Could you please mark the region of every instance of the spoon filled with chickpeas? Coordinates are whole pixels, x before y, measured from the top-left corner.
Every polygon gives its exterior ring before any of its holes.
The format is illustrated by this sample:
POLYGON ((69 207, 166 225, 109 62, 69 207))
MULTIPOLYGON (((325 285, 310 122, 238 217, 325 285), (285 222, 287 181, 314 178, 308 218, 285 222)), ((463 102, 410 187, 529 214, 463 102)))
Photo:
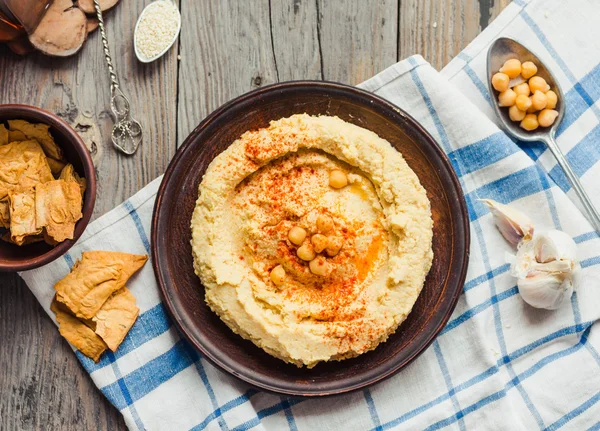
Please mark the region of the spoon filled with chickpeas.
POLYGON ((518 140, 527 142, 538 141, 544 142, 556 159, 582 203, 595 230, 600 233, 600 216, 555 140, 556 131, 564 115, 565 109, 563 94, 557 81, 535 54, 513 39, 503 37, 496 40, 489 49, 487 61, 488 82, 493 107, 504 129, 518 140))

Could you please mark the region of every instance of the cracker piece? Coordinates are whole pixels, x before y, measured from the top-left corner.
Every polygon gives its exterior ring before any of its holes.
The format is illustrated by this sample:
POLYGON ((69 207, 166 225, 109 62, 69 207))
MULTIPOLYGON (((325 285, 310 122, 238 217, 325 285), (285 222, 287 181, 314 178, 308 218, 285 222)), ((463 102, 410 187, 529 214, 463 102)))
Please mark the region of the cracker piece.
POLYGON ((49 126, 45 124, 33 124, 23 120, 8 120, 9 128, 12 131, 17 131, 21 132, 29 139, 34 139, 39 142, 47 156, 57 160, 61 160, 63 155, 61 148, 57 145, 49 131, 49 126))
POLYGON ((51 310, 55 313, 57 322, 59 323, 59 332, 65 339, 79 350, 83 354, 96 362, 98 362, 102 353, 106 350, 107 346, 99 336, 94 331, 81 321, 67 312, 55 299, 51 305, 51 310))
POLYGON ((54 180, 41 146, 34 140, 19 142, 14 142, 7 145, 0 146, 0 200, 5 200, 10 191, 19 191, 29 189, 39 183, 43 183, 54 180))
POLYGON ((77 183, 81 190, 81 194, 83 198, 87 185, 86 179, 79 176, 75 170, 72 164, 67 164, 62 170, 58 179, 62 179, 66 181, 71 181, 77 183))
POLYGON ((4 124, 0 124, 0 145, 7 145, 9 142, 9 133, 4 124))
POLYGON ((52 173, 54 177, 58 179, 59 176, 62 171, 66 165, 67 163, 61 160, 58 160, 48 157, 47 160, 49 166, 52 173))
POLYGON ((36 195, 35 199, 36 225, 40 228, 44 227, 49 237, 58 242, 73 238, 76 222, 82 218, 82 198, 79 185, 73 182, 69 182, 62 180, 55 180, 45 183, 37 184, 35 190, 36 195))
POLYGON ((82 253, 82 259, 75 264, 70 274, 58 282, 54 287, 57 293, 57 300, 65 305, 74 312, 77 317, 84 319, 89 319, 93 318, 110 296, 123 287, 129 278, 144 265, 148 258, 144 255, 136 255, 118 252, 98 251, 91 251, 82 253))
MULTIPOLYGON (((37 235, 35 236, 31 236, 25 237, 23 242, 22 245, 26 245, 30 244, 44 241, 43 235, 37 235)), ((6 231, 0 238, 2 240, 9 243, 14 244, 16 244, 12 241, 10 231, 6 231)))
POLYGON ((139 313, 139 309, 136 305, 136 300, 132 293, 125 286, 111 295, 92 319, 95 324, 95 333, 99 335, 110 349, 115 352, 135 322, 139 313))
POLYGON ((35 201, 36 197, 35 189, 31 188, 20 192, 13 192, 9 193, 10 227, 11 241, 17 245, 23 245, 27 237, 32 236, 37 236, 43 230, 36 225, 35 201))
POLYGON ((25 141, 27 140, 27 138, 25 134, 19 131, 13 130, 9 130, 8 133, 8 141, 9 143, 25 141))

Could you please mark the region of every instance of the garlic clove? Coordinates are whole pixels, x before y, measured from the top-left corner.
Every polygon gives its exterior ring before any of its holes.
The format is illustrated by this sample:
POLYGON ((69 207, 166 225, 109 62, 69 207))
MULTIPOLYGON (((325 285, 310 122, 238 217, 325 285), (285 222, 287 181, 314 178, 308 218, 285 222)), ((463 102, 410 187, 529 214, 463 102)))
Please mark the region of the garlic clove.
POLYGON ((570 278, 564 274, 558 274, 539 272, 532 272, 526 277, 519 279, 517 285, 521 296, 525 302, 534 307, 551 310, 559 308, 565 301, 571 298, 573 291, 573 284, 570 278))
POLYGON ((554 260, 546 263, 532 262, 531 269, 539 272, 556 273, 563 273, 569 275, 573 271, 575 264, 572 260, 554 260))
POLYGON ((534 229, 533 223, 529 217, 521 212, 513 208, 490 199, 482 199, 481 201, 487 206, 494 217, 496 225, 505 239, 515 246, 523 239, 527 240, 532 238, 534 229))
POLYGON ((541 263, 545 263, 562 259, 577 262, 577 247, 575 242, 569 235, 564 232, 556 230, 551 230, 537 235, 536 234, 534 250, 536 261, 541 263))
POLYGON ((513 277, 518 278, 523 278, 527 276, 532 269, 532 267, 535 263, 535 256, 533 250, 534 243, 531 241, 524 241, 518 244, 517 253, 515 257, 509 262, 511 265, 510 272, 513 277))

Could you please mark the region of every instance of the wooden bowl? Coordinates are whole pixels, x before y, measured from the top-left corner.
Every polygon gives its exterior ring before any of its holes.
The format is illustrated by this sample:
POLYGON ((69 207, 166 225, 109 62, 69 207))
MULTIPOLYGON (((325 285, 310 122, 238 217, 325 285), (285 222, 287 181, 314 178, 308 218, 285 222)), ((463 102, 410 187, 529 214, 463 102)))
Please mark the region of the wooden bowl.
POLYGON ((39 108, 31 106, 14 105, 0 105, 0 122, 6 122, 7 120, 20 119, 33 123, 42 123, 50 126, 50 132, 58 145, 62 148, 66 160, 73 165, 76 172, 87 179, 87 187, 84 197, 82 212, 83 216, 76 224, 73 240, 67 240, 53 247, 43 242, 20 246, 0 241, 0 271, 6 272, 27 270, 39 267, 51 262, 66 253, 73 245, 81 235, 89 222, 93 212, 96 195, 96 176, 90 153, 79 135, 64 121, 55 115, 39 108))
POLYGON ((179 149, 168 167, 157 196, 153 215, 152 244, 153 265, 166 305, 178 328, 206 358, 224 370, 252 385, 269 391, 293 395, 312 396, 338 394, 367 386, 392 375, 417 357, 434 339, 447 322, 461 293, 466 273, 469 253, 469 226, 465 202, 458 180, 447 158, 430 135, 412 118, 402 110, 375 95, 356 88, 334 83, 304 81, 277 84, 248 93, 226 104, 207 117, 190 135, 179 149), (190 222, 198 192, 198 186, 209 163, 245 131, 267 126, 270 121, 304 112, 314 115, 335 115, 346 121, 371 130, 390 142, 401 152, 424 186, 431 201, 434 224, 433 247, 435 258, 421 294, 408 318, 389 339, 370 352, 353 359, 319 364, 312 369, 300 368, 277 359, 232 332, 205 304, 203 287, 193 271, 190 222))

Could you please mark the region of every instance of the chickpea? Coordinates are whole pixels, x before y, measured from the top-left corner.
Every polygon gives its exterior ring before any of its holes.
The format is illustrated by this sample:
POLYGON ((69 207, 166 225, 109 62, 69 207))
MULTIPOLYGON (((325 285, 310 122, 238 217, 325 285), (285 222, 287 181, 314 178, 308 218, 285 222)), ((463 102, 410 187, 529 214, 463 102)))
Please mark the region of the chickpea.
POLYGON ((534 93, 538 90, 544 93, 550 90, 550 86, 547 83, 544 78, 537 76, 533 76, 528 81, 531 92, 532 93, 534 93))
POLYGON ((504 73, 509 76, 510 79, 515 78, 520 75, 522 70, 521 63, 518 59, 508 59, 499 71, 500 72, 504 73))
POLYGON ((314 259, 316 255, 315 251, 310 243, 305 243, 297 249, 297 256, 302 260, 306 261, 310 261, 314 259))
POLYGON ((500 93, 498 97, 499 105, 501 107, 509 107, 515 104, 515 102, 517 95, 512 89, 509 89, 504 92, 500 93))
POLYGON ((539 90, 536 90, 533 95, 531 101, 532 99, 532 107, 536 109, 537 110, 541 110, 545 108, 547 104, 547 99, 546 95, 539 90))
POLYGON ((348 184, 348 180, 347 176, 343 171, 339 170, 334 170, 330 172, 329 181, 329 185, 334 188, 339 189, 343 188, 344 187, 348 184))
POLYGON ((544 109, 539 113, 538 118, 538 122, 540 126, 544 127, 548 127, 552 125, 558 116, 559 115, 558 111, 550 109, 544 109))
POLYGON ((309 266, 310 271, 314 274, 320 276, 325 276, 329 271, 329 264, 323 256, 319 256, 314 259, 310 261, 309 266))
POLYGON ((328 239, 328 245, 326 249, 326 253, 331 257, 336 256, 342 248, 343 244, 344 241, 342 237, 338 236, 330 236, 328 239))
POLYGON ((538 128, 539 125, 537 117, 535 114, 527 114, 521 122, 520 127, 528 131, 532 131, 538 128))
POLYGON ((492 77, 492 84, 493 88, 500 92, 504 92, 505 91, 509 88, 509 83, 510 79, 507 74, 501 73, 500 72, 495 74, 492 77))
POLYGON ((526 114, 526 112, 518 108, 517 105, 513 105, 508 109, 510 119, 513 121, 517 122, 523 120, 526 114))
POLYGON ((295 226, 291 228, 288 234, 288 238, 293 244, 297 245, 301 245, 304 241, 307 235, 307 234, 306 230, 300 227, 295 226))
POLYGON ((285 282, 286 274, 285 269, 281 266, 283 265, 277 265, 271 270, 270 277, 272 281, 276 286, 280 286, 285 282))
POLYGON ((557 95, 554 91, 550 90, 544 94, 546 95, 548 101, 547 102, 546 108, 549 109, 553 109, 556 107, 557 103, 558 100, 557 95))
POLYGON ((532 102, 531 98, 525 95, 521 94, 516 97, 515 104, 515 106, 521 111, 526 111, 531 107, 532 103, 532 102))
POLYGON ((527 82, 522 83, 514 86, 513 89, 517 95, 522 95, 529 96, 530 94, 530 90, 529 86, 527 82))
POLYGON ((328 244, 328 238, 324 235, 320 234, 316 234, 311 237, 311 242, 313 246, 313 248, 316 253, 320 253, 327 248, 328 244))
POLYGON ((521 74, 523 78, 528 79, 533 76, 537 73, 537 67, 534 63, 530 61, 527 61, 522 63, 521 70, 521 74))
POLYGON ((332 230, 334 226, 334 224, 332 218, 326 215, 321 214, 317 216, 316 223, 317 228, 320 233, 326 233, 332 230))
MULTIPOLYGON (((531 103, 531 105, 526 111, 527 114, 535 113, 537 110, 533 105, 533 103, 531 103)), ((531 102, 532 96, 529 97, 529 98, 531 102)))

